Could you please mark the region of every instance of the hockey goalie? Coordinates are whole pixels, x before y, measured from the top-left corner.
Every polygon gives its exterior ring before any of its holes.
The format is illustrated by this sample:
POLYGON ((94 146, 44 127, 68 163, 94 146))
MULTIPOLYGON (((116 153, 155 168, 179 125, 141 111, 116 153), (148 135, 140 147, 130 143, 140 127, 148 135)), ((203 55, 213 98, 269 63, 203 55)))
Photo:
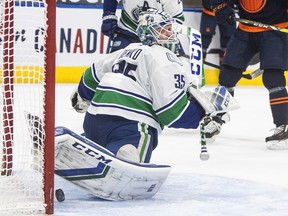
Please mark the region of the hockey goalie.
MULTIPOLYGON (((165 181, 171 169, 170 165, 162 165, 150 164, 152 152, 158 145, 158 136, 165 127, 178 128, 197 129, 201 120, 204 121, 205 135, 211 139, 219 133, 226 112, 239 108, 238 104, 225 88, 220 86, 210 92, 204 92, 200 89, 192 87, 196 79, 202 79, 199 74, 195 73, 191 68, 195 54, 191 53, 190 57, 191 63, 178 56, 180 46, 174 26, 175 22, 167 13, 151 9, 140 14, 137 33, 142 43, 131 44, 125 48, 99 58, 93 65, 85 70, 77 87, 71 96, 72 107, 78 112, 85 113, 85 118, 83 123, 84 135, 79 135, 64 127, 57 127, 55 131, 56 143, 55 173, 60 176, 83 188, 98 197, 109 200, 145 199, 154 196, 165 181)), ((200 50, 199 56, 201 60, 201 41, 197 41, 195 50, 200 50)))

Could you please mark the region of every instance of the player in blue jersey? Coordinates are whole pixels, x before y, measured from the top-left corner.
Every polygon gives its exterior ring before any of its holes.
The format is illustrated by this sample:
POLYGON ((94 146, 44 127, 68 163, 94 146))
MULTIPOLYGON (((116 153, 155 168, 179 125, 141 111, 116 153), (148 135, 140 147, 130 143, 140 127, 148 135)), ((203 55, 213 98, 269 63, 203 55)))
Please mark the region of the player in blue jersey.
MULTIPOLYGON (((248 64, 251 58, 258 52, 260 53, 260 68, 264 70, 262 80, 264 85, 268 91, 269 95, 269 102, 273 119, 273 123, 277 126, 273 135, 266 137, 265 141, 268 149, 288 149, 288 96, 286 86, 286 80, 283 72, 288 69, 288 34, 261 27, 250 26, 246 24, 240 23, 232 38, 230 40, 219 77, 219 84, 226 87, 234 95, 234 88, 240 79, 248 64)), ((287 12, 288 0, 259 0, 255 1, 239 0, 230 1, 226 0, 211 0, 216 14, 216 19, 219 24, 227 23, 234 24, 234 12, 229 3, 234 2, 238 7, 240 19, 241 18, 276 26, 283 28, 288 28, 288 14, 287 12)))
POLYGON ((230 38, 233 34, 236 28, 236 23, 235 23, 231 25, 227 23, 217 25, 215 17, 215 13, 213 11, 212 6, 210 0, 202 0, 202 7, 203 5, 200 24, 200 32, 202 37, 202 41, 203 59, 207 58, 206 57, 207 52, 208 48, 212 41, 212 39, 216 32, 216 27, 218 26, 219 31, 220 35, 220 44, 219 57, 219 61, 220 65, 222 64, 225 51, 230 38))
MULTIPOLYGON (((210 94, 206 96, 199 91, 191 87, 192 82, 191 71, 184 65, 174 52, 179 41, 173 27, 175 21, 169 14, 152 9, 148 9, 145 13, 141 14, 137 31, 141 43, 132 43, 125 48, 106 55, 95 63, 83 73, 81 80, 76 90, 72 95, 72 105, 77 112, 86 112, 83 126, 86 137, 111 151, 119 158, 135 162, 150 162, 152 151, 158 145, 158 136, 165 126, 175 128, 197 128, 202 118, 208 113, 214 112, 221 104, 213 104, 218 102, 223 103, 228 100, 219 100, 210 94)), ((225 89, 221 88, 219 93, 231 98, 229 105, 234 103, 233 97, 225 89)), ((215 121, 210 121, 205 124, 207 128, 206 134, 210 133, 210 129, 217 126, 215 121)))
POLYGON ((183 6, 182 1, 174 0, 165 0, 159 1, 143 0, 123 1, 123 8, 121 12, 119 21, 115 13, 117 8, 118 2, 117 0, 104 0, 103 7, 103 19, 101 29, 102 33, 107 36, 112 40, 111 48, 108 52, 113 52, 120 49, 124 48, 131 43, 140 43, 139 39, 136 32, 138 18, 141 11, 151 8, 167 12, 180 23, 184 23, 183 6))

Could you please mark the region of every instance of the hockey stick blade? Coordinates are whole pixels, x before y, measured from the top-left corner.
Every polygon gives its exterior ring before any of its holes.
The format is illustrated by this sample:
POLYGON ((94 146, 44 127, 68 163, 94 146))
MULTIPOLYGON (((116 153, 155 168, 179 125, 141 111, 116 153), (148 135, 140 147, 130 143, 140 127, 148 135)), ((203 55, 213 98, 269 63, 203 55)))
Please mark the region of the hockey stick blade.
POLYGON ((263 74, 263 70, 259 68, 259 69, 256 70, 248 74, 242 74, 242 77, 246 79, 250 80, 254 79, 262 74, 263 74))
POLYGON ((264 28, 277 31, 285 33, 288 33, 288 29, 287 28, 283 28, 276 26, 262 23, 250 20, 238 18, 234 18, 234 20, 246 25, 258 27, 264 28))

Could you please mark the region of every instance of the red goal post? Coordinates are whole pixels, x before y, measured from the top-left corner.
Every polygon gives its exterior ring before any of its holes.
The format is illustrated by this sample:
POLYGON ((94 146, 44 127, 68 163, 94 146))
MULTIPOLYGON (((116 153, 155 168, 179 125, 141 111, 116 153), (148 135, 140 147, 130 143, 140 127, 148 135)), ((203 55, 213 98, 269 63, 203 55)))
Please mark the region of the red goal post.
POLYGON ((35 214, 40 213, 53 214, 54 208, 54 145, 55 89, 55 54, 56 42, 55 37, 56 15, 56 0, 1 0, 0 5, 0 116, 0 192, 0 215, 15 214, 21 213, 26 214, 35 214), (38 127, 37 132, 30 129, 27 113, 40 117, 32 119, 34 126, 38 127))

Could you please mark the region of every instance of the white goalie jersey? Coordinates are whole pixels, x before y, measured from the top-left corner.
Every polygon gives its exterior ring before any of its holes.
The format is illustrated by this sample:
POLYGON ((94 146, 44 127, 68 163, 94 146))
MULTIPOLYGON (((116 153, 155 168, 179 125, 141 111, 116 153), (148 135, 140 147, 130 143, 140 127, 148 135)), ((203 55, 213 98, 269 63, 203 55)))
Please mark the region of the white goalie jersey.
POLYGON ((150 47, 140 44, 131 44, 124 49, 105 56, 92 65, 91 69, 85 71, 78 88, 81 97, 85 98, 91 101, 91 105, 88 109, 88 113, 95 114, 117 115, 132 120, 143 122, 155 128, 160 132, 164 125, 168 126, 178 119, 188 106, 188 102, 186 93, 191 81, 191 76, 186 68, 175 54, 166 48, 156 45, 150 47))
POLYGON ((164 11, 171 15, 174 18, 181 24, 183 24, 184 20, 183 9, 183 4, 181 0, 155 0, 151 1, 143 0, 135 0, 131 1, 123 1, 123 10, 121 11, 121 15, 120 20, 118 24, 119 28, 123 29, 135 34, 135 33, 137 26, 137 22, 139 17, 139 13, 141 12, 143 7, 147 7, 159 10, 160 11, 164 11))

